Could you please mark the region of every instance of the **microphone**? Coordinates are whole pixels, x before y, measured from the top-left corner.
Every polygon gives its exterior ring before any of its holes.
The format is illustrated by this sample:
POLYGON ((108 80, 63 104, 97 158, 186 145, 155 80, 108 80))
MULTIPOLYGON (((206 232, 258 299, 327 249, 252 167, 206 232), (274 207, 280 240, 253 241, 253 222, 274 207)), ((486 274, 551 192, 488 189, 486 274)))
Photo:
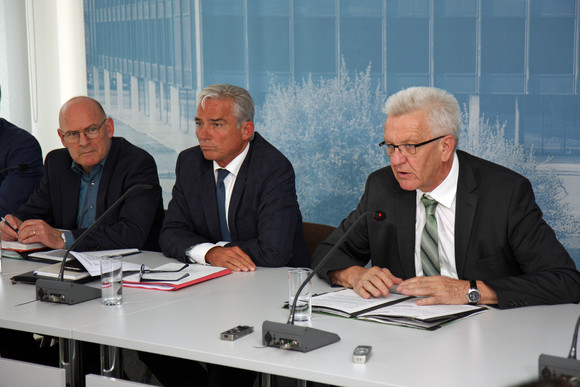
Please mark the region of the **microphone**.
POLYGON ((580 316, 577 320, 573 336, 571 347, 567 358, 556 356, 541 354, 538 361, 539 369, 539 376, 540 380, 568 380, 571 384, 569 385, 577 385, 580 381, 580 362, 576 357, 578 333, 580 326, 580 316))
POLYGON ((65 264, 68 256, 89 233, 106 218, 111 211, 120 205, 131 192, 138 189, 144 189, 151 190, 160 186, 152 185, 141 184, 132 186, 122 195, 89 227, 76 239, 66 251, 62 260, 59 274, 57 279, 38 279, 35 284, 36 286, 36 294, 37 300, 58 303, 62 303, 72 305, 101 297, 101 289, 75 283, 71 282, 63 282, 65 264))
POLYGON ((298 299, 301 292, 306 285, 320 270, 322 267, 343 243, 358 223, 363 219, 369 215, 374 215, 374 219, 378 221, 382 221, 386 219, 386 214, 379 210, 374 212, 370 211, 361 214, 317 265, 301 285, 294 296, 294 300, 290 308, 290 312, 288 320, 285 324, 268 321, 264 321, 262 327, 263 341, 263 345, 285 349, 294 350, 305 352, 331 344, 340 340, 340 338, 337 334, 316 329, 304 326, 298 326, 294 325, 294 318, 298 299))
POLYGON ((20 164, 15 166, 8 167, 0 170, 0 174, 7 172, 12 170, 25 171, 29 168, 29 164, 23 163, 20 164))

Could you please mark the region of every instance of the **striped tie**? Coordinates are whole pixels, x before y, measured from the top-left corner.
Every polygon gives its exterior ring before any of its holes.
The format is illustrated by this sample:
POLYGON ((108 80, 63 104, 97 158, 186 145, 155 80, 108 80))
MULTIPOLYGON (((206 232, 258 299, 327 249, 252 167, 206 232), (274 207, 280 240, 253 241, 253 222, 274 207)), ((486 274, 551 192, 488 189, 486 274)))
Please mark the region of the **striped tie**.
POLYGON ((426 215, 426 222, 421 239, 421 259, 424 276, 433 276, 440 275, 440 270, 438 248, 438 237, 437 222, 435 216, 435 210, 438 202, 424 195, 423 194, 421 200, 425 207, 426 215))

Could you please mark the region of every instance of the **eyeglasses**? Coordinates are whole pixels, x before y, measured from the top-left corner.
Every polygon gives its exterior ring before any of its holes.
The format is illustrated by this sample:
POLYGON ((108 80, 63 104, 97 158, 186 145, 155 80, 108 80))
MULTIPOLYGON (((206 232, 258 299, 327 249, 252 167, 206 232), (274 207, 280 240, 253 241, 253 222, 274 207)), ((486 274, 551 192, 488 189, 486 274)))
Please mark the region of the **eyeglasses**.
POLYGON ((106 121, 107 119, 106 117, 100 125, 96 127, 92 126, 82 130, 74 131, 63 132, 61 131, 62 135, 67 143, 73 144, 80 142, 80 137, 81 131, 89 139, 94 139, 98 137, 100 133, 100 129, 106 121))
POLYGON ((147 281, 145 282, 162 281, 178 281, 190 275, 188 272, 180 273, 189 266, 189 264, 184 264, 181 268, 174 270, 159 270, 149 269, 143 264, 140 268, 140 274, 139 276, 140 282, 147 281))
POLYGON ((408 156, 416 154, 417 148, 435 141, 445 137, 447 135, 443 135, 417 144, 398 144, 400 145, 389 144, 384 141, 379 144, 379 147, 384 151, 387 156, 392 156, 397 148, 403 156, 408 156))

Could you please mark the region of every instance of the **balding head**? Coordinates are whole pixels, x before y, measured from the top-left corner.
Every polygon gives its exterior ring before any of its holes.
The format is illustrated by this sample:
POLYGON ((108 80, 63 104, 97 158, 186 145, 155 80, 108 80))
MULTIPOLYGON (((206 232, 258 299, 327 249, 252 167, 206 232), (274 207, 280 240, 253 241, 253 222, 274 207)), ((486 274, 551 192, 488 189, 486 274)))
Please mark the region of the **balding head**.
POLYGON ((104 159, 109 151, 111 139, 114 133, 114 124, 112 118, 107 118, 106 113, 99 102, 89 97, 81 96, 69 99, 61 108, 59 115, 59 128, 58 133, 62 143, 68 150, 73 160, 78 164, 87 172, 104 159))

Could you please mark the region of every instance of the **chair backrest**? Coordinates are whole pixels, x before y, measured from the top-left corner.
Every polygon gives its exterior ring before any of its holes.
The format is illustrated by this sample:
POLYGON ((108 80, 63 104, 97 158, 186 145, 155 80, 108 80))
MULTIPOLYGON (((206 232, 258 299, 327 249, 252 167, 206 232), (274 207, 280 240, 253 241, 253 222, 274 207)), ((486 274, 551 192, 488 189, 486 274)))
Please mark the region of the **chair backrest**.
POLYGON ((311 257, 312 257, 314 251, 320 242, 324 241, 335 229, 333 226, 315 223, 304 222, 303 224, 305 237, 307 248, 311 257))

